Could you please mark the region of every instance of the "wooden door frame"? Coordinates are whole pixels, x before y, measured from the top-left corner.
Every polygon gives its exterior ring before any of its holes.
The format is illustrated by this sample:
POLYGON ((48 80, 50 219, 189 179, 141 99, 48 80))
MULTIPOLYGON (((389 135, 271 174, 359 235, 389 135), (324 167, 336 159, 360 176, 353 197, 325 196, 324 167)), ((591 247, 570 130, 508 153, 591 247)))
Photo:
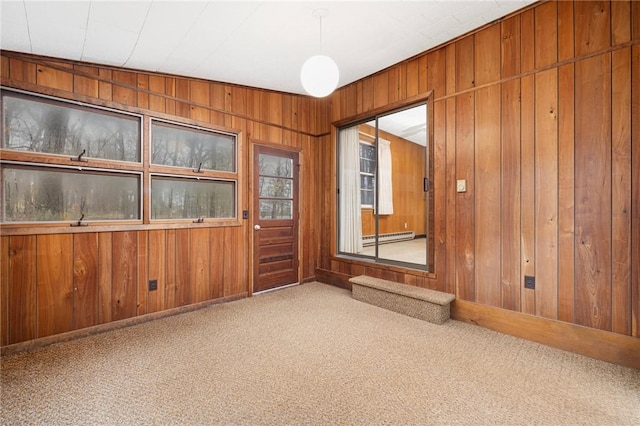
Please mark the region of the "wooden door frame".
MULTIPOLYGON (((254 258, 255 260, 254 231, 255 219, 253 214, 255 206, 254 187, 255 169, 254 164, 257 146, 280 150, 287 152, 292 152, 298 154, 298 164, 301 169, 303 156, 302 149, 296 147, 274 143, 252 138, 249 138, 249 152, 248 183, 248 202, 247 207, 249 214, 249 219, 247 222, 249 255, 248 278, 249 278, 248 293, 249 297, 253 296, 254 290, 254 258)), ((298 215, 297 236, 296 234, 298 248, 297 246, 298 257, 297 268, 298 282, 302 282, 302 278, 301 243, 302 239, 300 234, 302 227, 300 224, 302 207, 302 187, 304 182, 303 175, 299 169, 298 176, 298 192, 293 196, 298 197, 297 209, 294 213, 298 215)))

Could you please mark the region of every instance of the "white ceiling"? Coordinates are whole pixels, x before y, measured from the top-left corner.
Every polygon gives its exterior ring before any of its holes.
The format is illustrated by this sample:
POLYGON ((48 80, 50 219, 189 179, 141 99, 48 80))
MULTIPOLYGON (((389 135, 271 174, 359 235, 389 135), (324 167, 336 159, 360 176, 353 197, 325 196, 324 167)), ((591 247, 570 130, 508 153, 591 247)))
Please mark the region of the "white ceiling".
POLYGON ((26 1, 1 0, 1 49, 142 70, 187 76, 300 94, 304 93, 299 77, 300 68, 306 59, 313 54, 323 53, 332 57, 340 69, 339 87, 346 85, 445 42, 530 4, 534 0, 414 1, 137 1, 26 1), (313 17, 313 11, 319 8, 327 9, 328 13, 322 20, 322 31, 319 19, 313 17))

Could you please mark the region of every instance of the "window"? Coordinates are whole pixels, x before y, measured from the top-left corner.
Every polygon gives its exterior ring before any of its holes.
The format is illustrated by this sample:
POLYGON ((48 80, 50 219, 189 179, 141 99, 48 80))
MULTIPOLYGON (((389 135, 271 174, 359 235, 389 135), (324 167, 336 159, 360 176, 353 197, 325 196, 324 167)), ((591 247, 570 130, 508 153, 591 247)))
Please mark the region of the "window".
POLYGON ((368 143, 360 142, 359 146, 360 154, 360 189, 361 193, 360 196, 362 207, 369 207, 373 208, 374 203, 375 189, 376 154, 376 149, 375 145, 368 143))
POLYGON ((2 164, 2 175, 4 196, 3 217, 5 222, 30 222, 94 220, 136 220, 140 218, 140 176, 120 173, 107 173, 90 170, 79 171, 72 169, 2 164))
POLYGON ((151 119, 151 163, 156 166, 153 170, 164 171, 160 166, 169 166, 172 174, 154 173, 151 178, 151 190, 150 219, 155 220, 165 220, 188 219, 201 221, 205 219, 227 219, 236 218, 236 135, 162 120, 151 119))
POLYGON ((235 218, 235 182, 228 182, 212 180, 173 178, 158 176, 152 176, 151 183, 151 209, 152 219, 179 219, 202 218, 235 218))
MULTIPOLYGON (((238 137, 233 133, 155 118, 147 119, 148 127, 143 130, 143 116, 136 114, 9 89, 2 88, 2 135, 0 143, 0 162, 2 210, 0 220, 1 225, 36 224, 61 224, 82 225, 123 223, 137 225, 154 221, 173 222, 177 221, 202 222, 210 220, 219 226, 227 226, 232 218, 237 224, 238 137), (149 135, 148 143, 142 144, 144 131, 149 135)), ((286 211, 286 206, 275 203, 273 212, 286 211)))
POLYGON ((2 148, 14 150, 70 156, 111 160, 135 162, 140 162, 140 117, 127 115, 107 110, 87 107, 50 99, 10 92, 2 92, 3 114, 3 127, 2 148))
POLYGON ((151 129, 152 137, 152 155, 151 162, 154 164, 188 168, 192 169, 236 172, 235 161, 235 135, 179 125, 152 119, 151 129))
POLYGON ((338 253, 367 259, 377 262, 433 271, 432 237, 433 209, 427 184, 431 179, 432 168, 429 162, 432 157, 429 153, 428 113, 426 99, 422 103, 379 114, 340 128, 338 132, 338 239, 338 253))
POLYGON ((142 191, 141 136, 141 116, 111 110, 3 89, 2 94, 2 202, 2 223, 9 223, 103 221, 140 221, 142 217, 140 200, 142 191))

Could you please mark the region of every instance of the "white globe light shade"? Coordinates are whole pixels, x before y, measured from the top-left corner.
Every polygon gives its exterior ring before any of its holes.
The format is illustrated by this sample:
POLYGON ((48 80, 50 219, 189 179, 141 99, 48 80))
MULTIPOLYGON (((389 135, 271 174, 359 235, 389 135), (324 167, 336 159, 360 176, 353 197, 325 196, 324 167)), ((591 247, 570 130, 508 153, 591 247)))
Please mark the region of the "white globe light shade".
POLYGON ((323 55, 316 55, 309 58, 303 65, 301 71, 301 80, 303 87, 308 94, 315 97, 325 97, 334 91, 338 84, 339 76, 339 71, 337 65, 330 57, 323 55))

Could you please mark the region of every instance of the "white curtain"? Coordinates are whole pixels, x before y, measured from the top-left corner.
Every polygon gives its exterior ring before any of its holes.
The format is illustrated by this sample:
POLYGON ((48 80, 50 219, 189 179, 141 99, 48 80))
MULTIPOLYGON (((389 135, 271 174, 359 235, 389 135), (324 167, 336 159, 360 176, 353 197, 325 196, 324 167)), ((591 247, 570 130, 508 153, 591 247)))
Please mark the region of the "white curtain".
POLYGON ((391 154, 390 141, 379 139, 378 144, 378 212, 379 215, 393 215, 393 202, 392 179, 392 159, 391 154))
POLYGON ((360 166, 358 125, 346 129, 340 130, 339 135, 339 209, 340 213, 339 222, 339 250, 348 253, 362 253, 362 234, 360 196, 360 166))

